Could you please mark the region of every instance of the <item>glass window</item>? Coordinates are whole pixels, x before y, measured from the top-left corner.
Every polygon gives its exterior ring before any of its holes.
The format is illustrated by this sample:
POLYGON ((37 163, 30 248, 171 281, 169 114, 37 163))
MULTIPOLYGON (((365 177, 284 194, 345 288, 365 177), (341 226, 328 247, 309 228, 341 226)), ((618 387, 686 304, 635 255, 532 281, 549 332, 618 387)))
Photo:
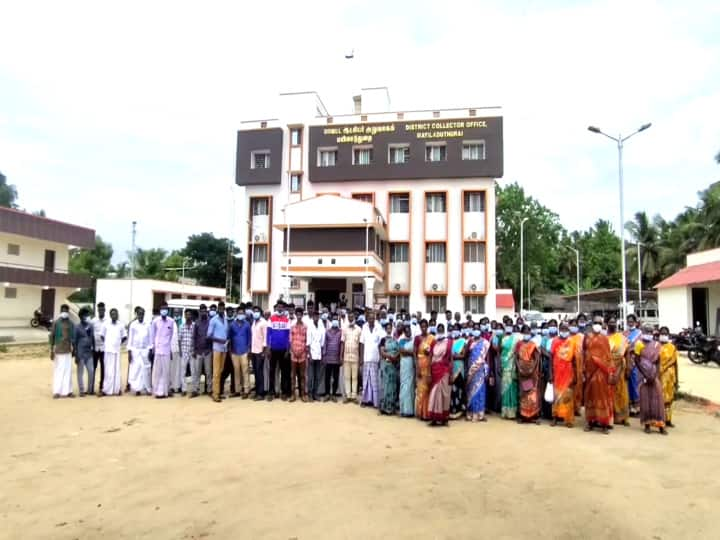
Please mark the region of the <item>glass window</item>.
POLYGON ((462 160, 485 160, 485 145, 484 141, 464 141, 462 149, 462 160))
POLYGON ((8 255, 19 256, 20 254, 20 245, 11 243, 9 243, 7 249, 7 253, 8 255))
POLYGON ((391 194, 390 197, 390 213, 409 213, 409 194, 391 194))
POLYGON ((396 144, 398 145, 389 145, 388 150, 388 162, 392 164, 403 164, 408 162, 410 158, 410 150, 409 145, 396 144))
POLYGON ((267 245, 255 245, 251 248, 253 249, 253 254, 252 252, 253 257, 252 262, 255 263, 267 263, 268 256, 267 245))
POLYGON ((337 161, 337 148, 329 148, 327 149, 318 149, 318 160, 317 167, 326 167, 335 166, 337 161))
POLYGON ((300 128, 292 128, 290 132, 291 138, 291 145, 295 146, 301 144, 302 133, 302 129, 300 128))
POLYGON ((251 212, 253 216, 262 216, 269 215, 269 202, 267 198, 260 198, 256 199, 251 199, 251 212))
POLYGON ((17 288, 11 287, 6 287, 4 290, 4 297, 7 299, 16 299, 17 297, 17 288))
POLYGON ((303 294, 291 294, 290 296, 290 300, 292 304, 294 304, 295 307, 299 307, 304 308, 305 306, 305 295, 303 294))
POLYGON ((408 243, 390 243, 390 263, 408 263, 408 243))
POLYGON ((484 314, 485 310, 485 296, 464 296, 464 311, 465 313, 469 312, 473 314, 484 314))
POLYGON ((444 193, 427 193, 426 196, 426 211, 429 213, 442 213, 446 212, 445 195, 444 193))
POLYGON ((426 298, 426 312, 429 313, 433 311, 444 312, 446 308, 446 296, 431 295, 427 295, 426 298))
POLYGON ((409 309, 409 295, 391 295, 388 297, 387 308, 390 309, 394 309, 397 314, 403 310, 408 311, 409 309))
POLYGON ((446 247, 445 243, 436 242, 438 243, 426 243, 426 263, 446 263, 446 247))
POLYGON ((466 192, 464 195, 464 212, 485 212, 485 192, 466 192))
POLYGON ((254 306, 259 306, 263 311, 268 309, 268 294, 252 293, 252 302, 254 306))
POLYGON ((302 175, 300 174, 291 174, 290 183, 290 189, 291 193, 299 193, 301 189, 301 181, 302 175))
POLYGON ((464 245, 464 263, 478 263, 485 262, 485 246, 483 243, 475 242, 466 242, 464 245))
POLYGON ((447 156, 446 147, 445 143, 433 143, 426 146, 426 152, 425 156, 427 161, 431 162, 446 161, 447 156))
POLYGON ((265 150, 261 151, 255 151, 251 152, 251 168, 256 169, 264 169, 270 167, 270 152, 265 150))
POLYGON ((357 194, 352 194, 352 198, 356 200, 359 200, 373 204, 373 195, 370 193, 355 193, 357 194))
POLYGON ((373 160, 373 147, 353 147, 353 165, 358 165, 363 166, 372 164, 373 160))

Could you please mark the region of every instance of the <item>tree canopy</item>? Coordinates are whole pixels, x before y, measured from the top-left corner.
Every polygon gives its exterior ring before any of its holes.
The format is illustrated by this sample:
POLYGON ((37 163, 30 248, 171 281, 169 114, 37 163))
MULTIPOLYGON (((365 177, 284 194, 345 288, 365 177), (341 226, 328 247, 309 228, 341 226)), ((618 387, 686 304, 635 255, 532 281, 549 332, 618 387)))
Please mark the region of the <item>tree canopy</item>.
POLYGON ((11 208, 16 208, 16 202, 18 195, 16 185, 8 184, 6 176, 0 172, 0 206, 11 208))

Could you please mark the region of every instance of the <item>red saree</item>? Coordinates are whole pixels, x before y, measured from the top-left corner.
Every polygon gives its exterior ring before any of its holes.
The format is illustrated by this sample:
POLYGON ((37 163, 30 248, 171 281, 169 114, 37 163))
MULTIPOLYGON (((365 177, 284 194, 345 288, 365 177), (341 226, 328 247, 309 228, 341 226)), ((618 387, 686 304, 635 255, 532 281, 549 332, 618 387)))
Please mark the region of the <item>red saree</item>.
POLYGON ((598 424, 604 427, 612 425, 614 410, 614 389, 611 383, 611 377, 615 372, 608 338, 600 334, 589 334, 586 339, 586 343, 584 363, 585 382, 584 389, 585 416, 587 424, 598 424))
POLYGON ((429 417, 431 421, 440 422, 446 422, 449 418, 451 392, 449 383, 452 361, 452 340, 448 339, 444 339, 439 341, 435 341, 431 348, 431 386, 429 398, 429 417))
POLYGON ((539 394, 539 352, 536 344, 531 341, 520 341, 517 345, 515 351, 518 369, 519 401, 519 410, 521 418, 525 420, 533 420, 540 416, 541 402, 539 394))

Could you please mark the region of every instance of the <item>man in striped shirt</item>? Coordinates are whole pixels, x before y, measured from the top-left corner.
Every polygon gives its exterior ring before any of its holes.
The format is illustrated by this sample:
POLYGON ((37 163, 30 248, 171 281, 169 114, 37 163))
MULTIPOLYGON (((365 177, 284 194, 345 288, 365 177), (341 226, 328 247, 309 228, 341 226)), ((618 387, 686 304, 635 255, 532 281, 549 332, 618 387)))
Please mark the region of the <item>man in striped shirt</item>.
POLYGON ((291 376, 291 385, 292 385, 290 402, 296 401, 295 390, 297 384, 298 395, 303 402, 308 401, 305 392, 305 381, 306 361, 309 355, 307 340, 307 327, 303 321, 303 312, 302 308, 296 308, 295 313, 296 313, 295 324, 291 327, 290 334, 291 376))

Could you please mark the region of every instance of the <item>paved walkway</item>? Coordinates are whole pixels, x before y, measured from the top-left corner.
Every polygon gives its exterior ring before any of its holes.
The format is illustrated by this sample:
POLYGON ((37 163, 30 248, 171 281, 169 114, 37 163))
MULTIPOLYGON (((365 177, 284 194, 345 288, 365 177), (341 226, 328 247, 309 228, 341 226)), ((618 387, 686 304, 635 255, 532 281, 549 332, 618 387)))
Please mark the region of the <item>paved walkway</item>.
POLYGON ((21 344, 44 343, 48 343, 48 332, 45 328, 35 329, 28 326, 26 327, 0 328, 0 342, 10 344, 21 344))
POLYGON ((680 389, 681 391, 697 397, 701 397, 720 404, 720 366, 714 363, 698 365, 694 364, 688 360, 685 353, 681 353, 679 360, 679 367, 680 389))

